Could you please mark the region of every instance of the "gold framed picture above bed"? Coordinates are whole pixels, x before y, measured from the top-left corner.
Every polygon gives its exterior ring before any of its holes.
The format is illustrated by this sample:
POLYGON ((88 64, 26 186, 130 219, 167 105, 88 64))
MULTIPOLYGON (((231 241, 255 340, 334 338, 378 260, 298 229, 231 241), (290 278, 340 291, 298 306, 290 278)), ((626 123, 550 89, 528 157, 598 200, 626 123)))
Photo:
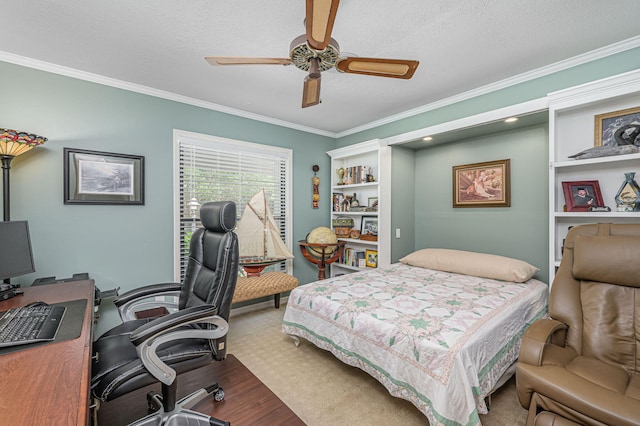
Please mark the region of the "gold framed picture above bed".
POLYGON ((486 207, 510 207, 510 159, 453 166, 453 208, 486 207))

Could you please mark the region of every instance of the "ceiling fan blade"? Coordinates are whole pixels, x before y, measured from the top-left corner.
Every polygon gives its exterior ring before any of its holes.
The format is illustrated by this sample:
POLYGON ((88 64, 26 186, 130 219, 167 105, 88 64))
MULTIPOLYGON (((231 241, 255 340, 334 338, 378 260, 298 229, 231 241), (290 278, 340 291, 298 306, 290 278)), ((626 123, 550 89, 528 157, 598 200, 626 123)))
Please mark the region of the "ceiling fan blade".
POLYGON ((303 108, 309 107, 320 103, 320 95, 321 77, 315 78, 307 76, 304 81, 302 107, 303 108))
POLYGON ((311 48, 320 51, 324 50, 330 42, 331 38, 331 34, 336 16, 339 3, 339 0, 306 0, 306 38, 307 42, 311 48))
POLYGON ((352 73, 394 78, 409 79, 413 76, 419 64, 419 61, 407 60, 386 59, 372 58, 348 57, 339 59, 335 66, 337 70, 347 73, 352 73))
POLYGON ((290 58, 263 58, 241 57, 213 56, 208 56, 204 58, 208 63, 214 66, 233 65, 290 65, 292 62, 290 58))

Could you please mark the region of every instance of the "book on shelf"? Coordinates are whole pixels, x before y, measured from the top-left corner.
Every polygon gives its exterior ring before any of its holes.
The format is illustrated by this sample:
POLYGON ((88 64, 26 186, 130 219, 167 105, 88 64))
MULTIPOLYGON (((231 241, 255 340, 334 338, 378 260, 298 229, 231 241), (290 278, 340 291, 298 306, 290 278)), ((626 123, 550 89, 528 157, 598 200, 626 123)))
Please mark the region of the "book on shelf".
POLYGON ((362 267, 366 266, 365 251, 357 250, 352 247, 348 247, 344 249, 342 257, 338 262, 347 266, 356 267, 362 267))
POLYGON ((344 174, 343 180, 340 184, 348 185, 349 184, 357 184, 364 183, 368 182, 368 176, 371 175, 371 167, 364 165, 358 165, 344 168, 345 173, 344 174))

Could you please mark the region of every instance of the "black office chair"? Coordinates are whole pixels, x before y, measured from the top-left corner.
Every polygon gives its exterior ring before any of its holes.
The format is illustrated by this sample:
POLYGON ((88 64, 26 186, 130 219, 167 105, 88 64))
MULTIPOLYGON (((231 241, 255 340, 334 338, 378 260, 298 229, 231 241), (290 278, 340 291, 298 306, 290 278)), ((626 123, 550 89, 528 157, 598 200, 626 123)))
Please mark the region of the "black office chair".
MULTIPOLYGON (((222 425, 229 424, 189 409, 212 393, 217 401, 224 397, 224 392, 215 383, 176 402, 177 375, 224 359, 226 354, 226 336, 232 299, 238 273, 238 243, 236 234, 232 232, 236 222, 236 207, 234 202, 211 202, 203 205, 200 210, 200 219, 203 226, 193 233, 190 245, 190 254, 185 277, 180 289, 179 308, 176 312, 153 319, 143 319, 127 321, 103 334, 93 345, 94 355, 91 388, 96 403, 112 400, 140 388, 160 381, 162 385, 162 395, 153 394, 148 396, 149 408, 158 410, 132 424, 143 425, 186 424, 193 425, 222 425)), ((117 300, 117 304, 122 304, 139 297, 148 297, 152 288, 162 291, 164 285, 152 285, 123 294, 117 300)))

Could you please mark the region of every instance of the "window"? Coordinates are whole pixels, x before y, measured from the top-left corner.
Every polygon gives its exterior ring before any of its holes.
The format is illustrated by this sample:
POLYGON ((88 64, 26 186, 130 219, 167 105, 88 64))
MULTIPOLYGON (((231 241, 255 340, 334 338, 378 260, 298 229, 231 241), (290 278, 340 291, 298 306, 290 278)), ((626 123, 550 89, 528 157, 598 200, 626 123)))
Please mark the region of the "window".
MULTIPOLYGON (((248 200, 263 188, 284 242, 291 248, 291 221, 290 182, 292 150, 281 148, 176 130, 174 134, 174 162, 175 213, 176 223, 175 239, 176 264, 174 270, 174 278, 181 283, 186 267, 191 233, 200 226, 199 209, 202 204, 211 201, 231 200, 236 202, 239 221, 248 200)), ((283 265, 274 265, 282 269, 290 268, 292 261, 288 261, 283 265)))

